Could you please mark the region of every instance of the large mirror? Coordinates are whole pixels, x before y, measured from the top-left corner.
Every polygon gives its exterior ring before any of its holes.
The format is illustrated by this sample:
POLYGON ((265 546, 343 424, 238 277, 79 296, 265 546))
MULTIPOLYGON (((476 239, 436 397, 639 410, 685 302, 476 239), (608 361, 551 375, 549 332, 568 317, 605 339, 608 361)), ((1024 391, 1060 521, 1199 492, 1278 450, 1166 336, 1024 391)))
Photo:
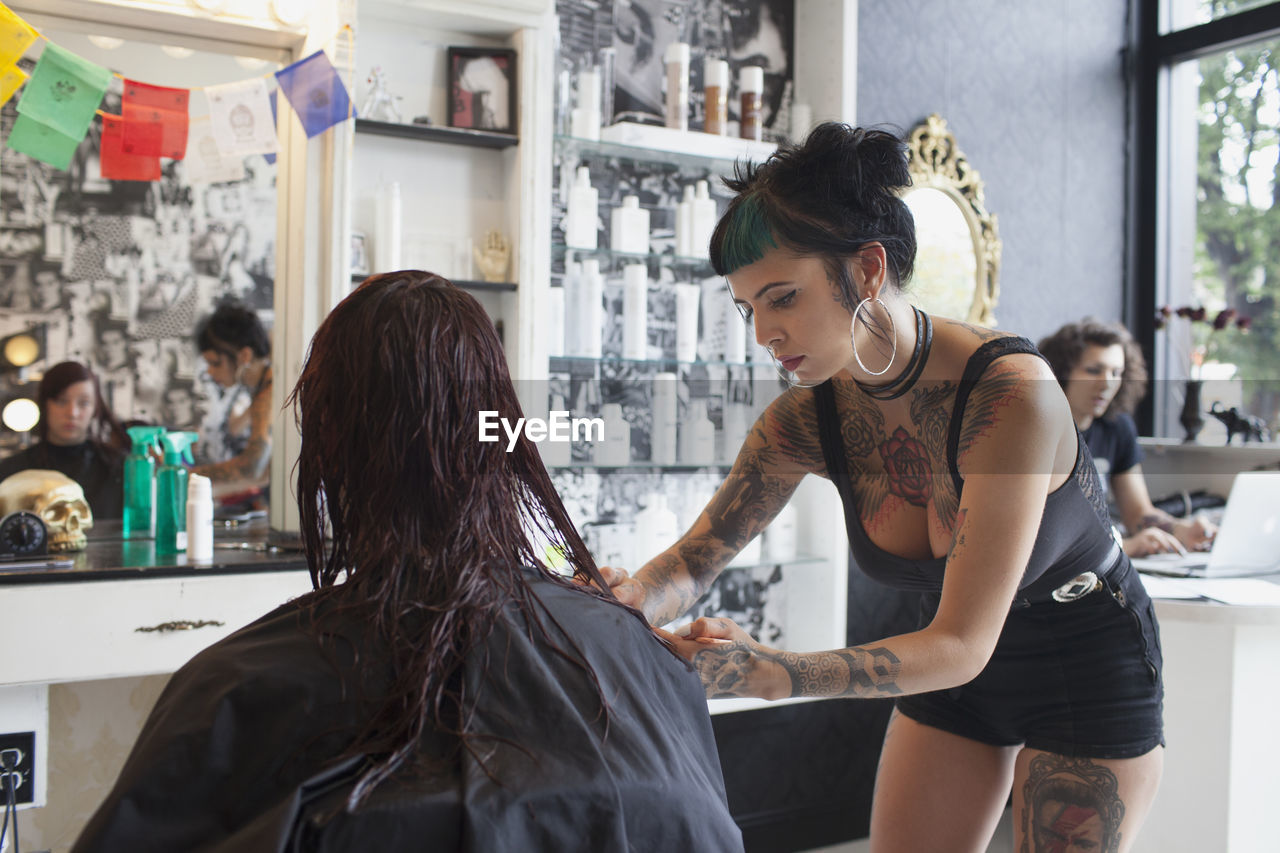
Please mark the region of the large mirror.
POLYGON ((931 314, 959 319, 989 327, 995 324, 994 310, 998 296, 998 278, 1001 250, 995 215, 985 209, 983 181, 959 148, 944 119, 934 113, 913 129, 909 137, 909 167, 914 184, 902 196, 915 217, 918 251, 910 293, 912 302, 931 314))

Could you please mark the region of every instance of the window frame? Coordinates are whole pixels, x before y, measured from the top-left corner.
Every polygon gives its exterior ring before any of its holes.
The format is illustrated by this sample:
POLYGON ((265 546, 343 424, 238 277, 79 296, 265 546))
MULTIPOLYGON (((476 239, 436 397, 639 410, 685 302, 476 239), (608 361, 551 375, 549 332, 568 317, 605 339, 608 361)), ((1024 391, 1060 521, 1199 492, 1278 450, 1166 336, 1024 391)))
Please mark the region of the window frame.
MULTIPOLYGON (((1280 36, 1280 1, 1178 30, 1162 32, 1168 16, 1164 8, 1168 0, 1131 0, 1128 67, 1129 73, 1129 201, 1127 206, 1128 270, 1123 306, 1125 322, 1146 354, 1156 353, 1155 317, 1159 295, 1166 291, 1170 274, 1165 250, 1171 209, 1170 188, 1163 176, 1167 172, 1171 143, 1167 133, 1170 105, 1169 80, 1177 64, 1246 44, 1280 36)), ((1134 415, 1141 435, 1161 435, 1169 430, 1157 428, 1157 418, 1168 424, 1174 416, 1162 390, 1167 383, 1155 382, 1155 393, 1145 396, 1134 415)), ((1152 359, 1152 378, 1161 379, 1159 359, 1152 359)))

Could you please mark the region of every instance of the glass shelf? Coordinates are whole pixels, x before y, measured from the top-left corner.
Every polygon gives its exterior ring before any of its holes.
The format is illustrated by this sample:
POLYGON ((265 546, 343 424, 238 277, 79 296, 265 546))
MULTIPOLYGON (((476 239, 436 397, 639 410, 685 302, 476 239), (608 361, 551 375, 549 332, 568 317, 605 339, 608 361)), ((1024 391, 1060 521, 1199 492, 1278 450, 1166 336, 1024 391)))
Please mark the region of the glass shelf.
POLYGON ((555 372, 580 372, 574 370, 599 365, 626 365, 656 367, 754 367, 771 365, 751 361, 698 360, 688 361, 671 358, 655 359, 631 359, 616 357, 550 356, 550 371, 555 372))
POLYGON ((641 262, 666 266, 696 268, 704 268, 708 277, 714 275, 709 259, 704 257, 679 256, 671 253, 628 253, 605 248, 587 249, 567 246, 559 241, 552 244, 554 262, 563 262, 571 256, 573 260, 580 261, 585 258, 600 259, 607 268, 618 267, 629 262, 634 263, 641 262))
MULTIPOLYGON (((691 168, 732 175, 736 163, 742 159, 738 153, 700 153, 695 150, 668 150, 645 145, 582 138, 558 134, 554 138, 557 150, 574 156, 591 155, 603 157, 613 157, 632 162, 665 165, 674 168, 691 168)), ((685 140, 691 148, 696 148, 698 142, 704 142, 723 152, 725 148, 743 147, 740 140, 727 140, 722 137, 709 137, 696 131, 688 131, 685 140)), ((764 157, 752 156, 753 161, 764 157)))

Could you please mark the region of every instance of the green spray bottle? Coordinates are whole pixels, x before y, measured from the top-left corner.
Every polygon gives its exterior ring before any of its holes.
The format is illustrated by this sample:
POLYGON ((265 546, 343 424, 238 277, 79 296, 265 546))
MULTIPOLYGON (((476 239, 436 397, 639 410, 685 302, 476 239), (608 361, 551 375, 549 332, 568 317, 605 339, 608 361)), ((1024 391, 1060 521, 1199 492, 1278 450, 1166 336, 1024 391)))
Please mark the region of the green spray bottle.
POLYGON ((195 432, 169 432, 161 438, 165 450, 163 463, 156 473, 156 553, 174 553, 186 550, 186 506, 188 482, 188 472, 183 463, 192 464, 190 446, 199 438, 195 432))
POLYGON ((155 532, 155 517, 154 510, 156 465, 150 451, 166 430, 162 427, 134 426, 127 430, 133 446, 124 463, 123 538, 151 538, 155 532))

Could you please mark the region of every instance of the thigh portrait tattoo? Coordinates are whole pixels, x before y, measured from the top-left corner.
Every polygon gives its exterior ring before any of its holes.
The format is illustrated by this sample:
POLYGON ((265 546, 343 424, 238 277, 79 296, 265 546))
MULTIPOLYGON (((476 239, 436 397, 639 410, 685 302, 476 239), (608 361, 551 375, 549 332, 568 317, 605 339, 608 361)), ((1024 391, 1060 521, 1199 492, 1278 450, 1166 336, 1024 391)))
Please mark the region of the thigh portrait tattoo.
POLYGON ((1023 838, 1020 853, 1114 853, 1119 850, 1121 824, 1125 810, 1119 795, 1117 778, 1110 769, 1084 758, 1073 758, 1043 753, 1032 759, 1023 792, 1021 823, 1023 838))

